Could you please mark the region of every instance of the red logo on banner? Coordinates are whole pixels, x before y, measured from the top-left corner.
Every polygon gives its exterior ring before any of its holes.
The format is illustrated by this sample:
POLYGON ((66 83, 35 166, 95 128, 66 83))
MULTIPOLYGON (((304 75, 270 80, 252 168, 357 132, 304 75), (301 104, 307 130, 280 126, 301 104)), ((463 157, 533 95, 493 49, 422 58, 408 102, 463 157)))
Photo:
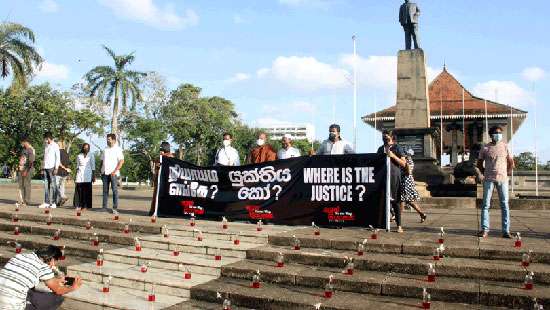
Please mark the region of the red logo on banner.
POLYGON ((328 217, 329 222, 342 222, 355 221, 355 215, 351 212, 341 212, 340 206, 336 206, 338 207, 328 207, 323 209, 323 212, 327 214, 327 219, 328 217))
POLYGON ((196 206, 194 205, 194 201, 190 200, 184 200, 180 202, 180 204, 183 208, 183 213, 185 214, 189 214, 202 215, 205 213, 204 209, 200 206, 196 206))
POLYGON ((268 210, 260 210, 260 206, 256 205, 249 205, 245 207, 249 213, 249 217, 252 219, 273 219, 273 214, 268 210))

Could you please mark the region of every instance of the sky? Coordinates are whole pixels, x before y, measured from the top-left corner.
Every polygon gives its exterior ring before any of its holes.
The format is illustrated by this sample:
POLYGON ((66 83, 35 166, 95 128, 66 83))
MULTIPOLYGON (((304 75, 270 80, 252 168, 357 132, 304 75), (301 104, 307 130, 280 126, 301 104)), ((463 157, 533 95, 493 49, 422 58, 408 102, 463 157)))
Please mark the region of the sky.
MULTIPOLYGON (((291 123, 296 124, 312 123, 315 127, 317 139, 327 138, 329 125, 334 122, 341 124, 343 138, 353 141, 353 49, 352 34, 357 36, 358 98, 358 117, 394 104, 396 93, 396 54, 404 45, 403 31, 398 21, 399 0, 77 0, 0 0, 3 20, 21 23, 33 29, 37 38, 36 44, 46 61, 33 83, 48 82, 59 88, 68 89, 95 65, 110 64, 110 59, 101 48, 104 43, 119 54, 135 52, 136 58, 133 69, 158 72, 165 77, 169 88, 173 89, 182 83, 191 83, 202 88, 205 96, 221 96, 233 101, 242 119, 250 126, 291 123)), ((421 10, 420 25, 420 43, 427 56, 428 75, 433 79, 441 70, 444 63, 466 88, 476 95, 526 110, 530 115, 512 141, 514 153, 534 150, 536 143, 542 163, 550 160, 550 141, 547 137, 550 126, 543 115, 550 115, 550 41, 547 33, 550 23, 546 15, 548 2, 541 0, 520 1, 504 0, 417 0, 421 10)), ((357 143, 359 152, 373 152, 381 142, 379 135, 358 119, 357 143)))

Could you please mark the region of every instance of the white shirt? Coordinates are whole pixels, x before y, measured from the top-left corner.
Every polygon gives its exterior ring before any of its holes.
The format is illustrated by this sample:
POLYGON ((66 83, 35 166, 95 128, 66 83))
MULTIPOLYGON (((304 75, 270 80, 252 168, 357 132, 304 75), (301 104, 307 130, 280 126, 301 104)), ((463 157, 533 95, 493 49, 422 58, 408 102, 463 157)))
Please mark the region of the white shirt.
POLYGON ((92 182, 92 175, 95 168, 95 162, 94 158, 90 153, 86 156, 81 152, 77 157, 77 169, 75 181, 77 183, 87 183, 92 182))
POLYGON ((46 169, 56 169, 59 167, 60 163, 60 153, 58 144, 56 142, 52 141, 51 143, 46 145, 44 153, 44 157, 43 168, 46 169))
MULTIPOLYGON (((114 146, 105 148, 101 155, 102 165, 101 169, 101 173, 105 175, 109 175, 114 172, 117 166, 119 161, 124 160, 123 150, 116 143, 114 146)), ((117 175, 120 173, 117 171, 117 175)))
POLYGON ((40 281, 46 281, 54 278, 54 273, 50 266, 45 263, 34 253, 26 253, 24 254, 17 254, 9 260, 0 272, 0 309, 17 310, 24 310, 26 307, 26 299, 28 290, 38 285, 40 281))
POLYGON ((215 163, 215 165, 228 166, 240 166, 240 160, 239 155, 236 149, 230 146, 219 148, 216 154, 215 163))
POLYGON ((286 159, 296 157, 300 157, 300 151, 297 149, 291 146, 287 149, 282 148, 278 151, 277 155, 277 159, 286 159))
POLYGON ((350 154, 354 154, 354 152, 353 148, 351 144, 345 140, 339 140, 333 143, 333 142, 329 140, 325 140, 321 145, 318 151, 317 152, 318 155, 335 155, 350 154))

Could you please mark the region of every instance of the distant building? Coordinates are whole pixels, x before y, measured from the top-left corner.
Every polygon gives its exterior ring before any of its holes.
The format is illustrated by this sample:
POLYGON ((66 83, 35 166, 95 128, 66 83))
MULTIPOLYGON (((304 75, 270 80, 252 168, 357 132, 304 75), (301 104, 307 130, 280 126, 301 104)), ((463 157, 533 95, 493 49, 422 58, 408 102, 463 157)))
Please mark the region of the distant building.
POLYGON ((307 140, 311 142, 315 139, 315 126, 308 124, 290 124, 282 125, 266 126, 262 126, 260 123, 258 127, 265 131, 269 136, 270 140, 280 140, 286 134, 290 134, 294 140, 307 140))

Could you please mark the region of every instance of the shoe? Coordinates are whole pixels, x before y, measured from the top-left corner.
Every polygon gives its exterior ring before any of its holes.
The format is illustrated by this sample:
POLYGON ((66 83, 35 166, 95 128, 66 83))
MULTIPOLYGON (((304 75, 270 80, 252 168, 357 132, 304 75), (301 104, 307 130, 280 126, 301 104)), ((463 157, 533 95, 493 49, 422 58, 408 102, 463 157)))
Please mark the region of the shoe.
POLYGON ((504 232, 506 233, 503 233, 502 237, 507 239, 511 239, 512 237, 510 233, 508 232, 504 232))
POLYGON ((62 198, 59 203, 59 206, 63 206, 68 200, 68 198, 62 198))
POLYGON ((398 226, 397 233, 402 233, 405 231, 401 228, 403 227, 399 227, 398 226))
POLYGON ((477 236, 481 238, 487 238, 488 236, 488 231, 482 230, 478 232, 477 236))
POLYGON ((117 215, 120 213, 115 209, 113 209, 112 212, 112 214, 117 215))
POLYGON ((54 204, 56 203, 52 204, 48 207, 53 209, 57 208, 56 204, 54 204))
POLYGON ((45 208, 49 208, 50 206, 50 204, 44 203, 41 204, 37 207, 43 209, 45 208))
POLYGON ((427 219, 427 215, 425 214, 421 214, 420 217, 421 218, 420 223, 424 223, 426 220, 427 219))

